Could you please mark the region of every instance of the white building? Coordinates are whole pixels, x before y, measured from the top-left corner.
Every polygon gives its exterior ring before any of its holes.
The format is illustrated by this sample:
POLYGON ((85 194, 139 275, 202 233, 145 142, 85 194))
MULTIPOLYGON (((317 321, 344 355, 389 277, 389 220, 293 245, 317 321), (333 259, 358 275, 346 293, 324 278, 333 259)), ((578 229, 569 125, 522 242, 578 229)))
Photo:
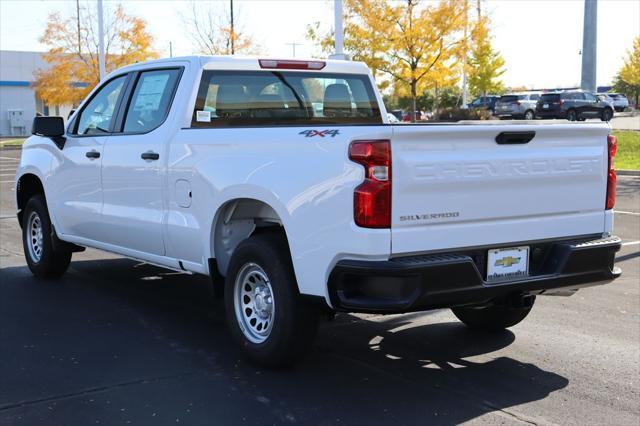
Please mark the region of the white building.
POLYGON ((8 51, 0 50, 0 137, 23 136, 30 134, 32 121, 36 114, 45 115, 59 115, 66 118, 72 107, 49 107, 42 100, 37 98, 34 87, 35 75, 36 70, 45 69, 49 66, 42 58, 42 53, 36 52, 8 51))

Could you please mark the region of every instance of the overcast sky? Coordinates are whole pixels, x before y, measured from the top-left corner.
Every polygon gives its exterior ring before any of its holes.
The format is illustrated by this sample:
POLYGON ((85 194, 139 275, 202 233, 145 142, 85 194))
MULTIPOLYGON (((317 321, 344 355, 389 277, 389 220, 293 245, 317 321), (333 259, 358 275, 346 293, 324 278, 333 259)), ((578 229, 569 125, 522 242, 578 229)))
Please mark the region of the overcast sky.
MULTIPOLYGON (((505 58, 507 70, 503 77, 506 84, 512 86, 556 87, 577 85, 580 81, 583 11, 583 0, 482 0, 483 14, 488 13, 492 20, 494 44, 505 58)), ((241 29, 252 34, 259 43, 265 55, 288 57, 292 55, 292 46, 287 43, 302 43, 295 48, 297 56, 309 56, 318 51, 305 40, 306 25, 319 20, 329 29, 333 24, 332 0, 235 0, 236 19, 241 29)), ((621 65, 626 51, 631 48, 634 37, 640 35, 640 0, 599 0, 598 13, 598 58, 597 81, 600 86, 609 84, 621 65)), ((57 11, 70 16, 75 15, 75 1, 29 0, 0 0, 0 50, 46 51, 38 41, 44 29, 48 13, 57 11)), ((156 40, 156 48, 168 56, 169 42, 172 42, 174 56, 196 53, 195 45, 191 42, 180 15, 186 13, 190 5, 182 1, 154 0, 104 1, 109 9, 121 2, 127 12, 144 18, 156 40)), ((213 2, 221 8, 228 8, 228 0, 213 2)))

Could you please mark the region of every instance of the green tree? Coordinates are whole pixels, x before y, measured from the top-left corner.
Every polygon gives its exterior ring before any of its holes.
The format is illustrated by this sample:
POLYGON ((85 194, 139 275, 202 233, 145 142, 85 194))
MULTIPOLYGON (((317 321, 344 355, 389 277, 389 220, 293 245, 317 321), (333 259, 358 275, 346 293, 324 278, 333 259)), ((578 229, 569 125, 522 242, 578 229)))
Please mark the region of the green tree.
POLYGON ((623 93, 628 97, 633 98, 635 101, 636 108, 638 108, 638 103, 640 92, 640 35, 634 41, 632 50, 628 52, 624 64, 620 70, 614 81, 614 90, 623 93))
MULTIPOLYGON (((417 109, 417 95, 446 79, 443 75, 458 74, 459 59, 466 40, 463 33, 468 3, 457 0, 441 0, 435 3, 422 3, 418 0, 406 0, 402 2, 389 2, 385 0, 345 0, 345 27, 344 43, 346 52, 355 60, 363 61, 376 73, 382 73, 405 87, 412 102, 412 110, 417 109)), ((308 37, 319 45, 323 51, 330 52, 332 48, 332 33, 322 33, 318 25, 308 27, 308 37)))
POLYGON ((476 26, 472 32, 471 49, 470 55, 467 65, 470 92, 474 96, 482 95, 483 96, 492 93, 498 94, 504 92, 504 86, 500 78, 506 70, 504 68, 505 62, 501 55, 493 49, 491 37, 489 30, 489 23, 487 17, 479 17, 476 26))
POLYGON ((627 83, 621 76, 619 72, 614 79, 613 84, 613 91, 624 94, 627 98, 633 100, 636 108, 638 108, 638 103, 640 96, 640 85, 634 85, 627 83))

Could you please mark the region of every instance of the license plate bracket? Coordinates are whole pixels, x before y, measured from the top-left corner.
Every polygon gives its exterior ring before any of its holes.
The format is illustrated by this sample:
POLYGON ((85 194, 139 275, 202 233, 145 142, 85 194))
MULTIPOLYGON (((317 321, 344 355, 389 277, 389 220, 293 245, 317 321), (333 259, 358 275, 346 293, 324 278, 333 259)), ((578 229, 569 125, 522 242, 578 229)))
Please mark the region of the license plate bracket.
POLYGON ((529 275, 529 246, 521 246, 517 247, 494 249, 489 249, 487 255, 487 283, 492 284, 506 282, 524 278, 529 275))

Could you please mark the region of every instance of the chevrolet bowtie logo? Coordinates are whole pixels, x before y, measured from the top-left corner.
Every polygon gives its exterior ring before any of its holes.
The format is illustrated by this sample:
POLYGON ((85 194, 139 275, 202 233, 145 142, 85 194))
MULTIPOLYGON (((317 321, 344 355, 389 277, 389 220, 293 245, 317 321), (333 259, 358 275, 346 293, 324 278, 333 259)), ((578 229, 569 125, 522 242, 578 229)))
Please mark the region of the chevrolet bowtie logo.
POLYGON ((496 260, 494 266, 498 266, 509 267, 520 262, 520 258, 518 257, 506 256, 506 257, 499 259, 496 260))

